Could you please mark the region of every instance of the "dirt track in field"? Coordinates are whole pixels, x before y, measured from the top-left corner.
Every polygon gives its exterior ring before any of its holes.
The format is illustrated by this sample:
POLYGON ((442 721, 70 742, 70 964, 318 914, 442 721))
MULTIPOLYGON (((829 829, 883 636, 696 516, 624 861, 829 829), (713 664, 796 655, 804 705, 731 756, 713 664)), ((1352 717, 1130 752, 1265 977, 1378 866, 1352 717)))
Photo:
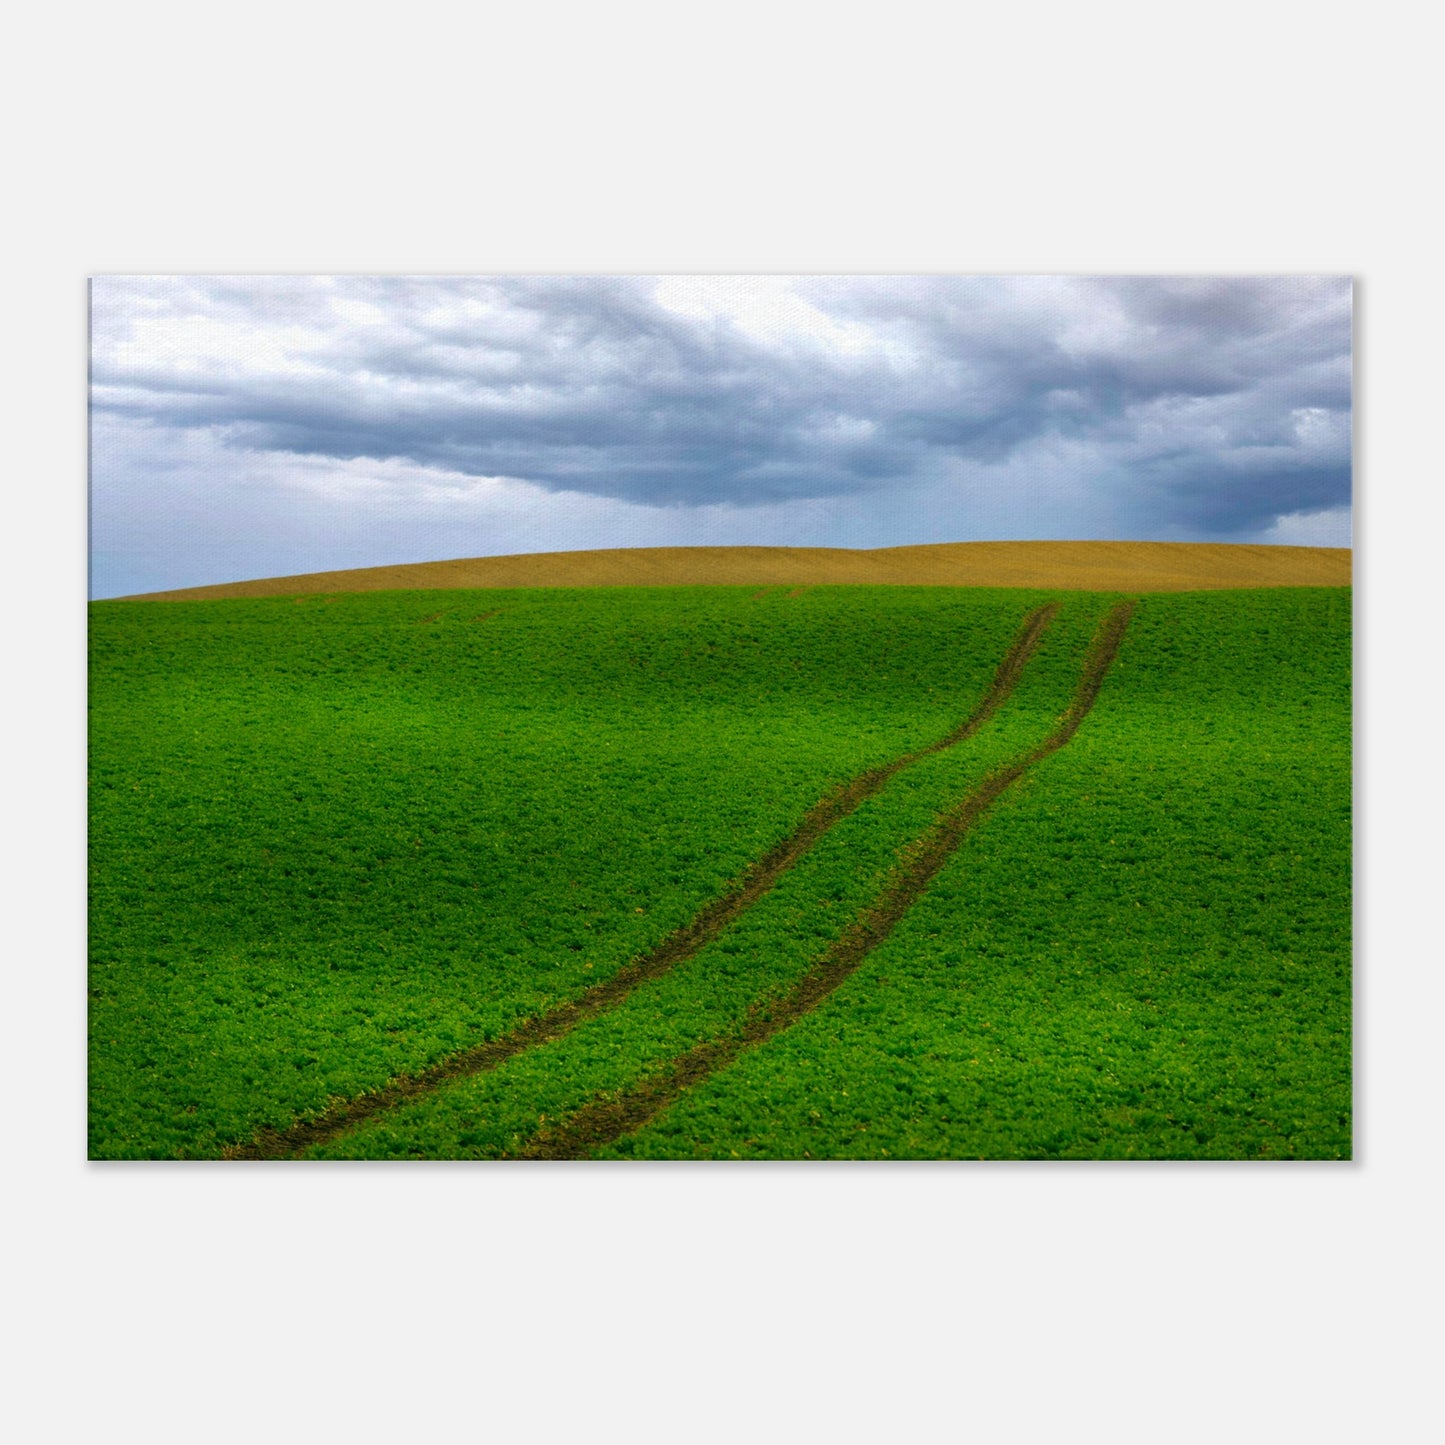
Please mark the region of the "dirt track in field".
POLYGON ((800 587, 846 583, 1004 587, 1137 593, 1250 587, 1350 585, 1352 572, 1351 549, 1241 544, 1019 541, 954 543, 874 549, 767 547, 632 548, 461 559, 270 578, 142 594, 146 600, 190 600, 383 590, 717 584, 800 587))
POLYGON ((1128 601, 1110 610, 1093 643, 1071 705, 1051 735, 1042 744, 994 772, 911 846, 884 892, 823 956, 788 995, 754 1004, 738 1033, 703 1043, 673 1061, 667 1070, 631 1089, 588 1105, 565 1122, 536 1136, 519 1155, 531 1159, 580 1159, 647 1124, 688 1089, 735 1061, 743 1051, 768 1041, 818 1005, 856 971, 869 953, 885 940, 988 807, 1027 770, 1067 743, 1092 707, 1136 606, 1128 601))
POLYGON ((704 907, 691 922, 662 941, 654 950, 569 1002, 559 1005, 501 1037, 447 1058, 414 1076, 397 1079, 379 1089, 350 1100, 337 1101, 315 1119, 298 1121, 284 1130, 262 1130, 250 1142, 225 1149, 224 1158, 248 1160, 289 1158, 341 1135, 380 1113, 451 1082, 492 1069, 525 1050, 564 1035, 583 1022, 620 1005, 639 984, 661 976, 705 946, 778 882, 831 828, 877 792, 900 770, 971 737, 1005 702, 1059 607, 1053 603, 1031 611, 999 666, 985 694, 967 718, 945 737, 865 772, 826 795, 805 814, 796 829, 747 870, 735 887, 704 907))

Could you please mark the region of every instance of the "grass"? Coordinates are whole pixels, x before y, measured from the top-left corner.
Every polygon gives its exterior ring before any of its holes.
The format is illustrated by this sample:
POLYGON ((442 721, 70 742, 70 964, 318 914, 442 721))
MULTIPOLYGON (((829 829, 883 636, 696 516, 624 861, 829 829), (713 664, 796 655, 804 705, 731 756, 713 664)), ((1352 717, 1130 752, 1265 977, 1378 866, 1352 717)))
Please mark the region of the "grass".
POLYGON ((94 605, 92 616, 91 1149, 99 1156, 202 1154, 436 1060, 574 994, 685 922, 834 783, 944 733, 979 693, 1033 598, 938 593, 786 598, 732 590, 509 594, 499 616, 468 621, 497 606, 494 594, 377 594, 325 600, 94 605))
POLYGON ((653 1157, 1340 1158, 1351 1154, 1349 660, 1347 594, 1147 598, 1096 712, 1077 737, 1006 798, 862 971, 816 1011, 605 1153, 653 1157))
MULTIPOLYGON (((800 595, 724 588, 434 592, 92 607, 91 1154, 96 1157, 201 1157, 428 1065, 579 993, 686 922, 833 785, 948 732, 972 706, 1039 593, 938 588, 824 587, 800 595)), ((884 945, 819 1008, 602 1152, 657 1157, 1339 1156, 1349 1145, 1349 592, 1342 588, 1146 597, 1096 708, 1075 739, 1002 798, 884 945)), ((631 1087, 698 1042, 734 1031, 754 1001, 786 990, 882 885, 906 844, 991 767, 1038 742, 1067 705, 1089 637, 1110 598, 1072 593, 1006 707, 969 743, 918 762, 843 821, 719 939, 610 1013, 486 1072, 399 1107, 311 1151, 325 1157, 484 1157, 511 1154, 593 1098, 631 1087)))

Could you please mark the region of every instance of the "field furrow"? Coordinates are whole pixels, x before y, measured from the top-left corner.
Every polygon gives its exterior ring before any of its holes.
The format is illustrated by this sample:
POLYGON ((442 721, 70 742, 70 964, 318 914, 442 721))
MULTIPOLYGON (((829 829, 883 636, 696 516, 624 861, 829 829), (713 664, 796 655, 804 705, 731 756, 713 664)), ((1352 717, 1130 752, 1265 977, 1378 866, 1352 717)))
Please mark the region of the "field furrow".
POLYGON ((593 1154, 616 1159, 1341 1159, 1351 1155, 1350 952, 1349 595, 1145 598, 1085 728, 1002 797, 883 944, 821 1006, 689 1091, 650 1123, 593 1154))
POLYGON ((336 1138, 387 1111, 461 1079, 492 1070, 529 1049, 562 1037, 581 1024, 620 1006, 640 985, 662 977, 716 938, 778 883, 830 830, 906 768, 972 738, 1006 701, 1060 607, 1050 602, 1030 612, 974 709, 946 736, 861 773, 819 800, 784 839, 744 872, 736 885, 706 905, 689 923, 585 993, 521 1024, 504 1036, 461 1051, 416 1074, 395 1078, 384 1086, 332 1105, 317 1117, 299 1119, 286 1129, 262 1129, 250 1140, 224 1150, 226 1159, 250 1160, 294 1157, 336 1138))
POLYGON ((1070 741, 1094 703, 1109 667, 1116 655, 1136 604, 1123 601, 1109 611, 1092 646, 1071 705, 1053 732, 1038 746, 991 773, 911 848, 909 857, 880 896, 784 999, 762 1001, 751 1009, 740 1032, 700 1044, 663 1071, 622 1094, 589 1104, 566 1122, 543 1131, 522 1152, 522 1157, 536 1159, 580 1159, 648 1123, 691 1087, 732 1063, 743 1051, 771 1039, 814 1008, 845 981, 888 936, 990 805, 1028 770, 1070 741))

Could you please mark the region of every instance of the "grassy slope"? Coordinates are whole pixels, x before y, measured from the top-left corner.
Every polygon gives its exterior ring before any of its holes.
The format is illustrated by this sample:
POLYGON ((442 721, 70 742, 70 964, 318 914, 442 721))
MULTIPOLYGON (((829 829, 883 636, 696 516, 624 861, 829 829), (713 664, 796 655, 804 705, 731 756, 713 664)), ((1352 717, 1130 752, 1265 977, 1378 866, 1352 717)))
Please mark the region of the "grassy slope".
MULTIPOLYGON (((778 835, 827 784, 945 731, 972 704, 1034 595, 832 588, 795 598, 708 588, 678 593, 509 594, 496 620, 466 624, 497 596, 383 594, 332 601, 100 606, 95 610, 92 1151, 102 1155, 199 1153, 421 1063, 580 989, 665 933, 778 835)), ((707 1083, 611 1152, 650 1155, 1331 1155, 1349 1150, 1348 592, 1330 590, 1146 598, 1098 707, 1075 740, 1003 800, 880 951, 814 1015, 707 1083)), ((1037 740, 1063 708, 1102 598, 1073 596, 1007 709, 973 742, 907 772, 840 826, 768 897, 698 957, 571 1036, 404 1108, 316 1151, 337 1156, 491 1155, 513 1151, 539 1126, 735 1022, 756 995, 784 988, 871 895, 899 848, 993 761, 1037 740)))
POLYGON ((810 1017, 715 1078, 610 1153, 653 1156, 874 1157, 1348 1157, 1351 1148, 1350 991, 1349 594, 1334 591, 1146 598, 1096 710, 1074 740, 1003 801, 868 965, 810 1017))
POLYGON ((92 778, 91 1153, 103 1157, 205 1153, 432 1061, 576 993, 669 933, 770 844, 831 784, 944 733, 974 701, 1035 596, 917 589, 787 595, 721 588, 598 593, 376 594, 327 599, 95 605, 92 612, 92 778))
POLYGON ((600 1091, 619 1089, 705 1038, 735 1027, 755 998, 784 992, 877 890, 902 845, 926 827, 937 811, 979 779, 986 768, 1039 739, 1065 705, 1102 604, 1093 597, 1068 599, 1008 703, 971 741, 911 767, 832 830, 781 882, 720 937, 666 977, 637 990, 624 1007, 503 1066, 391 1112, 353 1134, 311 1151, 315 1157, 344 1158, 495 1156, 517 1152, 546 1120, 565 1116, 600 1091))

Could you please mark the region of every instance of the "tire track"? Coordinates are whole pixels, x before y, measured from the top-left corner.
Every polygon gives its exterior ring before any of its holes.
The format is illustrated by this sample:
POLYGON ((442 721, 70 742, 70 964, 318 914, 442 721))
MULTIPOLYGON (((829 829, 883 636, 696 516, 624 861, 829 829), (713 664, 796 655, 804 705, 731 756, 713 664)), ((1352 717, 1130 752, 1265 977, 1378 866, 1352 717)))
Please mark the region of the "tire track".
POLYGON ((899 771, 971 737, 1002 707, 1060 607, 1050 602, 1028 615, 979 703, 961 724, 940 740, 863 773, 829 793, 810 808, 793 831, 747 869, 731 889, 703 907, 695 917, 651 950, 575 998, 527 1021, 503 1036, 449 1056, 415 1075, 398 1077, 381 1088, 347 1100, 336 1100, 314 1119, 297 1121, 281 1130, 262 1129, 248 1142, 226 1147, 223 1159, 252 1160, 293 1157, 354 1128, 377 1115, 445 1085, 494 1068, 530 1048, 561 1037, 581 1023, 620 1005, 638 985, 662 976, 704 947, 765 894, 835 825, 881 789, 899 771))
POLYGON ((673 1061, 665 1071, 620 1094, 587 1104, 567 1121, 536 1136, 516 1157, 527 1159, 580 1159, 650 1122, 689 1088, 734 1062, 741 1053, 778 1035, 836 990, 889 935, 989 806, 1030 768, 1069 742, 1094 703, 1137 604, 1130 600, 1116 605, 1104 619, 1091 645, 1074 698, 1052 733, 1039 745, 992 772, 977 787, 909 847, 888 886, 788 994, 752 1005, 738 1033, 702 1043, 673 1061))

